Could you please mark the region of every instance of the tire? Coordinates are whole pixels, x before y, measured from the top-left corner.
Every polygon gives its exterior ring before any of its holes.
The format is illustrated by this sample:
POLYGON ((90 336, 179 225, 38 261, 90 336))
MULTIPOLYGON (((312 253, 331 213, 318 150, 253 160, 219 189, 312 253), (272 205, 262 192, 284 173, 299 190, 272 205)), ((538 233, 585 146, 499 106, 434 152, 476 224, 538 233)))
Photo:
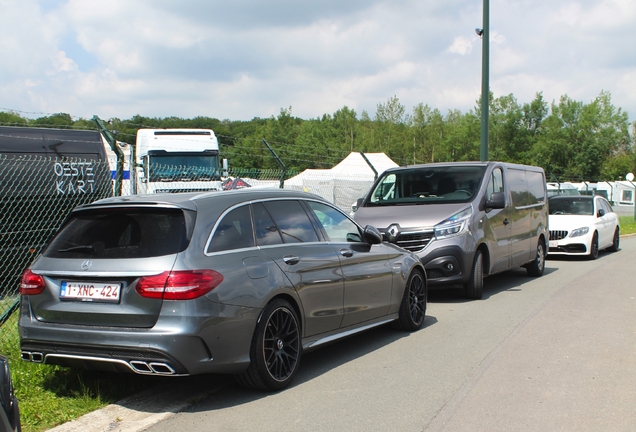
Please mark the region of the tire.
POLYGON ((470 299, 482 299, 483 295, 483 256, 481 251, 477 250, 474 257, 473 261, 473 265, 470 276, 469 283, 465 285, 466 297, 470 299))
POLYGON ((543 242, 539 240, 537 245, 537 249, 535 259, 526 266, 527 274, 533 277, 538 277, 543 275, 545 267, 545 246, 543 242))
POLYGON ((594 260, 598 258, 599 252, 598 232, 595 232, 593 236, 593 237, 590 248, 590 253, 588 257, 590 260, 594 260))
POLYGON ((242 374, 237 376, 237 381, 242 385, 254 389, 275 391, 282 390, 290 384, 297 372, 302 352, 301 337, 299 322, 295 309, 286 301, 281 299, 275 299, 266 306, 256 327, 251 344, 250 355, 251 362, 247 370, 242 374))
POLYGON ((427 291, 426 280, 420 271, 413 271, 407 281, 404 292, 399 311, 399 316, 395 323, 398 329, 406 331, 414 331, 418 330, 422 327, 425 320, 425 316, 427 304, 427 291))
POLYGON ((619 250, 620 240, 620 231, 618 227, 615 230, 613 238, 613 242, 611 246, 607 249, 611 252, 616 252, 619 250))

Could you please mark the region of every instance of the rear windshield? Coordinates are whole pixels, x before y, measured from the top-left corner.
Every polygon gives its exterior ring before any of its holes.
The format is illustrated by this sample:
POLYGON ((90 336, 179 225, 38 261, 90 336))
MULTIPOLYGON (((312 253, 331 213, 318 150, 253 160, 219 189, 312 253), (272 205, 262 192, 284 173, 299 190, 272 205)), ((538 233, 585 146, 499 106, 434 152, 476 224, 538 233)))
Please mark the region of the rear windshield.
POLYGON ((370 206, 411 204, 459 203, 472 201, 479 190, 486 167, 478 166, 439 166, 407 169, 385 173, 371 193, 365 205, 370 206))
POLYGON ((173 254, 183 251, 189 243, 189 237, 186 226, 186 219, 182 210, 174 209, 106 209, 75 212, 53 239, 44 252, 44 256, 54 258, 145 258, 173 254))
POLYGON ((594 213, 593 202, 592 197, 557 197, 549 199, 549 214, 557 215, 561 214, 572 215, 593 215, 594 213))

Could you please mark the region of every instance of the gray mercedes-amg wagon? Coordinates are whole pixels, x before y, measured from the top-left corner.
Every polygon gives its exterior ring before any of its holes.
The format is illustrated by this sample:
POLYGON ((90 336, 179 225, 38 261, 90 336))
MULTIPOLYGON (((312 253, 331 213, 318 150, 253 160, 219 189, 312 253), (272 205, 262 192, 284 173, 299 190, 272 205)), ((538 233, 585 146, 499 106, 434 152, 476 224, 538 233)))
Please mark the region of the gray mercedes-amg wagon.
POLYGON ((411 331, 421 328, 425 318, 427 291, 425 272, 417 256, 397 246, 381 241, 381 234, 372 226, 360 227, 344 213, 320 197, 301 192, 273 189, 245 189, 235 191, 115 197, 76 208, 33 265, 24 272, 20 287, 22 298, 19 327, 23 360, 85 368, 160 375, 190 375, 204 373, 234 373, 241 384, 252 388, 276 390, 284 388, 294 378, 303 351, 375 326, 394 321, 398 328, 411 331))

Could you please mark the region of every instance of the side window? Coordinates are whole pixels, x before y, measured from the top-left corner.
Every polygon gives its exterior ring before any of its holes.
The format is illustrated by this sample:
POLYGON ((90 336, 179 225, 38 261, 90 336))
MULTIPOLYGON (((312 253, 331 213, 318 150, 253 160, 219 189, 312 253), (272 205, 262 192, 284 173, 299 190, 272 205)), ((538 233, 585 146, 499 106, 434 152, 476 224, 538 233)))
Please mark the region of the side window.
POLYGON ((503 181, 503 177, 502 173, 501 168, 496 168, 492 171, 487 187, 486 198, 489 199, 492 193, 499 192, 504 192, 503 181))
POLYGON ((531 204, 543 203, 545 200, 545 178, 541 172, 531 171, 526 171, 527 181, 528 181, 529 195, 530 193, 529 199, 532 201, 531 204))
POLYGON ((319 241, 317 234, 307 214, 304 210, 299 202, 295 200, 282 200, 278 201, 269 201, 263 203, 268 212, 272 217, 279 229, 283 239, 284 243, 292 243, 315 242, 319 241))
POLYGON ((389 174, 378 184, 371 197, 371 202, 375 202, 387 200, 391 200, 397 198, 396 193, 396 174, 389 174))
POLYGON ((277 227, 269 214, 261 202, 253 205, 253 215, 255 232, 257 245, 261 246, 278 244, 282 244, 283 240, 277 227))
POLYGON ((531 202, 528 198, 529 192, 527 186, 525 171, 517 169, 507 169, 507 178, 508 184, 511 194, 513 205, 518 207, 527 205, 531 202))
POLYGON ((327 205, 313 201, 307 201, 308 205, 326 232, 330 241, 335 242, 361 242, 362 238, 358 226, 349 219, 343 214, 337 210, 327 205))
POLYGON ((226 214, 217 226, 207 249, 207 253, 244 248, 254 246, 254 239, 249 208, 249 206, 245 205, 232 210, 226 214))

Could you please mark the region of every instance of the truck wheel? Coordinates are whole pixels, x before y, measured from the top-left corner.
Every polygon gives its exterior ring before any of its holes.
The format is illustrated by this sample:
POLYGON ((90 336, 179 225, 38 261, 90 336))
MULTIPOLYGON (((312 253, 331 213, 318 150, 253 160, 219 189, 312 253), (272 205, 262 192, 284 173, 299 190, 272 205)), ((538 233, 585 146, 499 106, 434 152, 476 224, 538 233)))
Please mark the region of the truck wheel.
POLYGON ((483 293, 483 258, 481 250, 477 250, 474 257, 472 270, 470 275, 470 279, 468 283, 465 287, 466 297, 470 299, 482 299, 483 293))
POLYGON ((545 248, 543 242, 539 239, 537 246, 536 254, 535 259, 526 266, 527 274, 534 277, 539 277, 544 273, 545 263, 545 248))

